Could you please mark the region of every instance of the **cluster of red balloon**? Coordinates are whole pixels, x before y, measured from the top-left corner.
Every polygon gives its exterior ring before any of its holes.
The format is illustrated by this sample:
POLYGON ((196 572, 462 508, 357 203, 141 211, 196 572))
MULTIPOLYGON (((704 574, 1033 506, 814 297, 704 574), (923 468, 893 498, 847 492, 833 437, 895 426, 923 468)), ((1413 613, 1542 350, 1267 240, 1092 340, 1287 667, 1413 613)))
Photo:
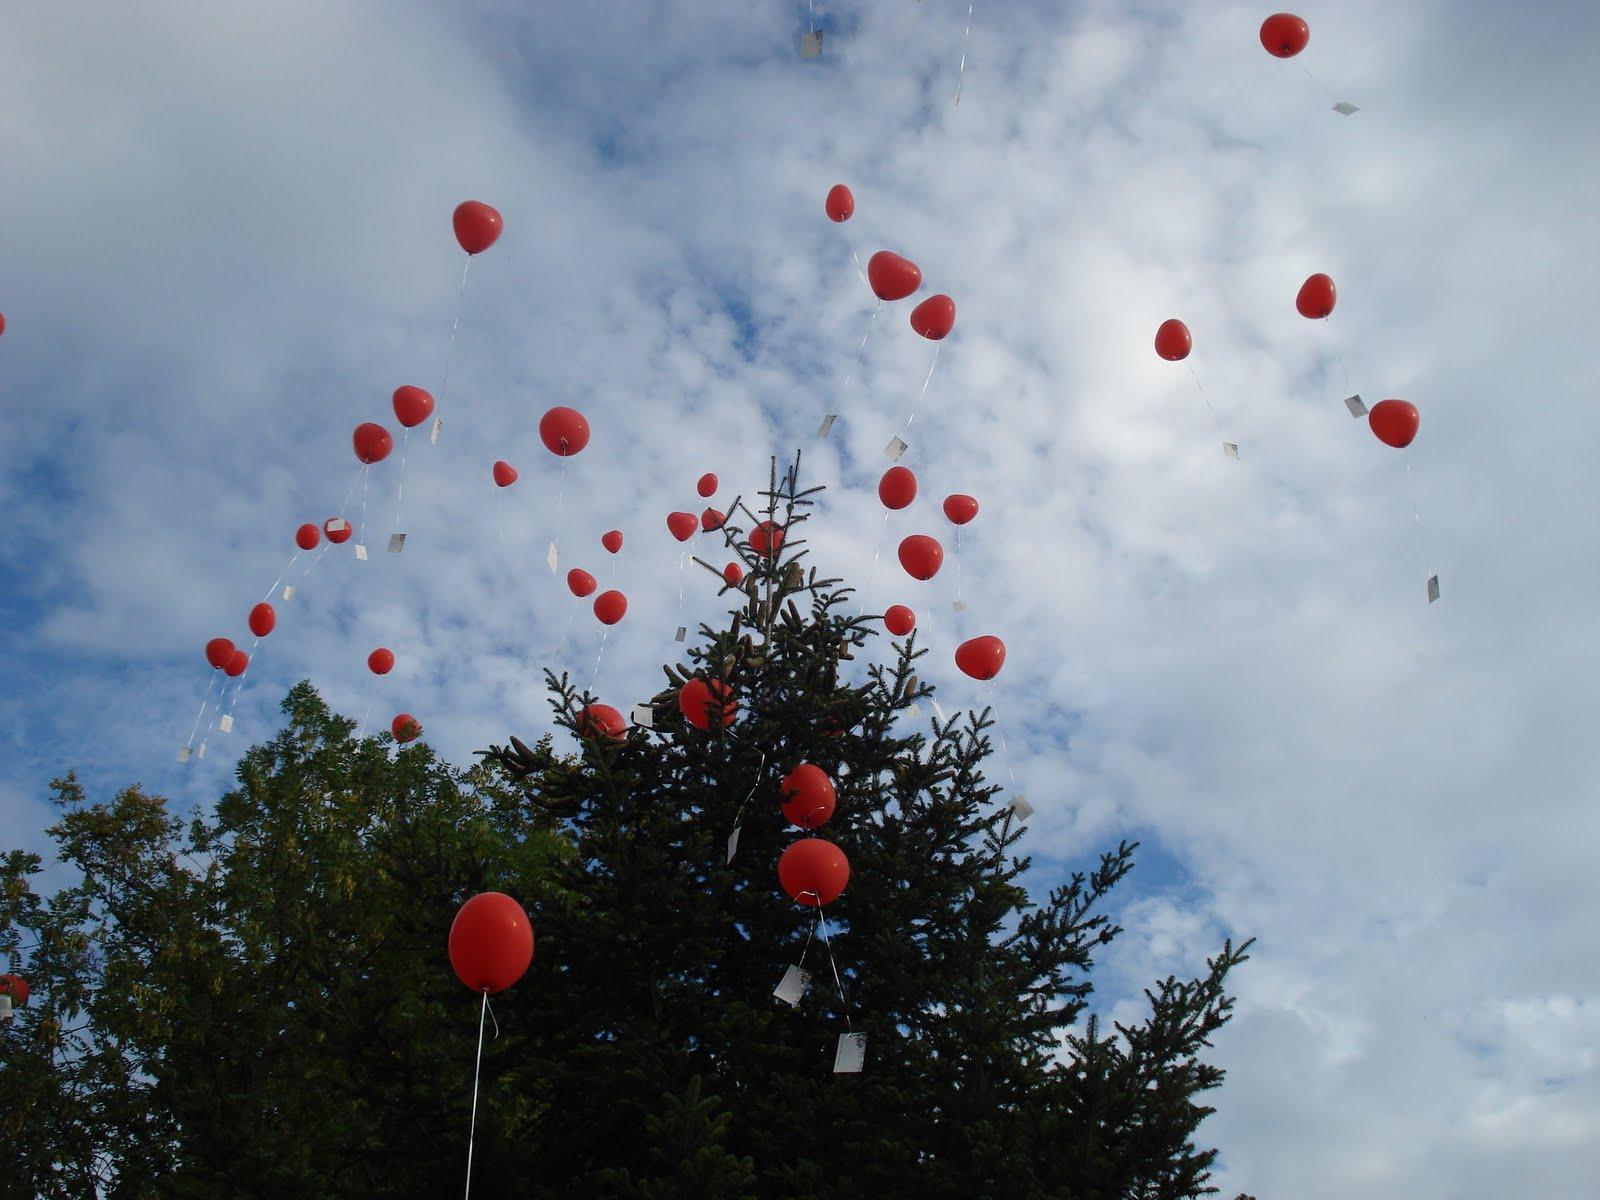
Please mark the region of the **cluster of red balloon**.
MULTIPOLYGON (((27 1006, 30 994, 29 985, 21 975, 14 973, 0 974, 0 1020, 8 1021, 14 1018, 13 1009, 27 1006)), ((0 324, 1 331, 4 324, 0 324)))
MULTIPOLYGON (((777 868, 780 885, 795 903, 819 909, 837 899, 848 884, 850 873, 849 862, 842 850, 832 842, 809 835, 790 844, 780 856, 777 868)), ((780 787, 782 815, 792 824, 809 833, 826 823, 836 809, 836 791, 834 783, 824 771, 812 764, 802 762, 785 777, 780 787)))

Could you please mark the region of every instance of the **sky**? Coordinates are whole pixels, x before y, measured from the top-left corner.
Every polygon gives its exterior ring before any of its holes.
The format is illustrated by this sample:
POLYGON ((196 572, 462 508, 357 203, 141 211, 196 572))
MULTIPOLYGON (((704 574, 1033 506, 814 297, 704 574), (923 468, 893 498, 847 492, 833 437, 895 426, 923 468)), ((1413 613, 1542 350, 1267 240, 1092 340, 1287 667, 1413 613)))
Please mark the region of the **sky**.
POLYGON ((1223 1150, 1215 1184, 1266 1199, 1591 1197, 1600 1191, 1600 903, 1594 534, 1600 426, 1593 401, 1599 9, 1576 4, 1304 2, 1312 41, 1296 60, 1271 58, 1256 33, 1269 8, 1232 3, 974 3, 959 106, 954 101, 968 7, 952 0, 816 3, 824 54, 800 58, 807 4, 10 5, 0 16, 0 402, 0 844, 48 851, 48 779, 73 767, 100 798, 135 780, 186 807, 216 798, 244 747, 273 734, 283 693, 302 677, 368 729, 413 712, 446 758, 549 727, 542 667, 570 670, 622 709, 658 689, 676 625, 719 619, 713 588, 663 527, 709 469, 729 496, 764 485, 769 456, 804 452, 803 480, 829 486, 807 533, 817 565, 919 613, 943 707, 994 705, 1007 746, 995 769, 1029 796, 1036 890, 1126 837, 1144 845, 1113 912, 1125 929, 1094 974, 1103 1015, 1136 1020, 1152 979, 1197 974, 1225 939, 1257 938, 1211 1058, 1229 1073, 1200 1139, 1223 1150), (248 640, 244 616, 285 568, 295 526, 337 513, 346 494, 374 554, 302 556, 238 701, 233 734, 211 733, 205 759, 177 763, 207 684, 206 639, 248 640), (467 278, 436 446, 409 440, 399 556, 381 551, 395 524, 399 451, 360 487, 349 434, 408 382, 440 393, 463 267, 449 215, 466 198, 496 205, 506 232, 467 278), (911 258, 959 307, 954 333, 936 350, 908 327, 906 301, 880 311, 852 263, 884 248, 911 258), (553 537, 562 557, 628 592, 629 615, 608 637, 544 564, 553 537), (1348 393, 1416 403, 1422 430, 1407 455, 1383 445, 1342 404, 1348 393), (582 409, 595 435, 565 469, 538 444, 538 416, 557 403, 582 409), (874 489, 897 431, 922 487, 917 504, 884 520, 874 489), (1010 655, 993 689, 954 670, 955 640, 997 633, 1010 655), (900 574, 893 547, 916 531, 946 540, 947 568, 926 588, 900 574), (1340 302, 1327 323, 1297 316, 1294 293, 1314 270, 1335 278, 1340 302), (953 490, 977 495, 983 511, 961 535, 958 614, 954 539, 936 504, 953 490), (1154 329, 1178 315, 1195 336, 1186 364, 1156 358, 1154 329), (854 188, 856 216, 828 222, 822 198, 837 181, 854 188), (400 660, 381 681, 364 664, 379 644, 400 660), (503 494, 489 480, 496 457, 522 472, 503 494), (628 539, 614 561, 597 543, 614 526, 628 539))

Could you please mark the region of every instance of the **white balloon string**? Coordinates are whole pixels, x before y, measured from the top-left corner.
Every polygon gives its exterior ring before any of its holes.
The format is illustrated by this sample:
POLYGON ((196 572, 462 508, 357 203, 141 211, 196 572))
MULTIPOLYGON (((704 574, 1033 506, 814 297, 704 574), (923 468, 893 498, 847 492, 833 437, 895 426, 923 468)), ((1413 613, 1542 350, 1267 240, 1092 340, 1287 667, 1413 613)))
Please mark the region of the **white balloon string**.
POLYGON ((1414 517, 1429 579, 1434 575, 1425 531, 1418 504, 1409 451, 1403 448, 1402 452, 1406 473, 1408 494, 1412 502, 1414 517))
POLYGON ((870 287, 870 282, 864 268, 861 263, 854 246, 852 242, 847 242, 855 268, 861 280, 870 287))
POLYGON ((989 682, 990 702, 990 708, 994 718, 995 730, 1001 744, 1003 762, 1006 768, 1013 792, 1016 788, 1016 781, 1003 729, 999 716, 995 696, 996 689, 995 682, 992 678, 989 682))
POLYGON ((832 950, 826 920, 821 905, 818 909, 818 925, 820 929, 844 1013, 848 1030, 854 1031, 851 1022, 851 1009, 843 988, 841 979, 832 950))
POLYGON ((364 464, 362 468, 361 481, 361 496, 360 519, 357 532, 357 544, 365 546, 365 523, 368 493, 368 484, 370 472, 370 464, 364 464))
POLYGON ((478 1035, 477 1057, 475 1066, 471 1115, 465 1197, 470 1198, 471 1175, 475 1135, 476 1111, 478 1100, 485 1019, 488 1009, 488 991, 484 990, 478 1035))
POLYGON ((1199 378, 1192 365, 1189 365, 1190 371, 1207 409, 1211 416, 1219 435, 1223 438, 1225 448, 1228 444, 1226 432, 1199 378))
POLYGON ((734 823, 735 829, 740 826, 742 817, 748 805, 753 798, 760 785, 766 759, 766 751, 762 750, 757 772, 749 790, 742 801, 736 813, 734 823))
POLYGON ((402 531, 401 520, 403 505, 404 482, 409 436, 409 427, 404 427, 402 434, 401 456, 397 476, 397 487, 396 506, 392 529, 393 533, 402 531))
POLYGON ((569 616, 567 624, 555 650, 552 655, 552 659, 559 665, 561 654, 569 637, 575 615, 575 611, 569 611, 569 616))
POLYGON ((957 524, 955 536, 955 564, 957 585, 956 592, 956 610, 959 615, 962 598, 961 544, 961 526, 957 524))
POLYGON ((302 574, 302 579, 308 576, 312 570, 329 551, 333 543, 326 540, 317 553, 308 564, 302 574))
POLYGON ((505 542, 502 521, 503 507, 503 494, 505 489, 495 485, 496 498, 492 503, 494 504, 498 539, 501 544, 505 542))
POLYGON ((817 910, 817 920, 812 921, 808 929, 806 941, 799 960, 796 965, 797 969, 803 969, 805 960, 809 952, 809 948, 817 931, 821 914, 820 905, 817 910))
POLYGON ((814 35, 816 31, 815 15, 814 8, 814 0, 808 0, 809 19, 810 27, 810 32, 814 35))
POLYGON ((862 616, 869 599, 869 595, 875 576, 882 551, 883 541, 890 515, 890 511, 886 509, 876 546, 866 585, 861 594, 861 603, 857 616, 862 616))
POLYGON ((193 747, 200 723, 206 707, 209 702, 211 693, 215 687, 217 677, 223 673, 213 667, 207 689, 200 706, 191 732, 185 745, 187 749, 193 747))
POLYGON ((256 653, 261 641, 261 637, 255 637, 248 654, 248 661, 244 672, 240 674, 239 678, 228 704, 226 715, 231 717, 247 677, 250 667, 254 665, 256 653))
POLYGON ((592 692, 597 684, 598 672, 603 654, 606 647, 609 631, 608 627, 603 633, 602 642, 598 651, 591 679, 590 690, 592 692))
POLYGON ((455 315, 448 344, 441 384, 436 409, 442 409, 447 391, 449 374, 463 308, 465 290, 472 257, 468 255, 464 267, 458 291, 455 315))
POLYGON ((874 328, 876 319, 883 307, 883 300, 878 300, 869 320, 868 326, 858 347, 857 353, 850 369, 840 387, 841 397, 848 388, 857 370, 861 365, 865 348, 874 328))
POLYGON ((959 105, 964 77, 964 68, 967 55, 968 43, 970 36, 971 21, 975 0, 969 0, 969 8, 963 40, 961 59, 958 69, 958 81, 954 96, 954 105, 959 105))
POLYGON ((297 549, 291 556, 288 562, 266 592, 262 599, 263 603, 270 600, 285 576, 289 573, 301 552, 297 549))
POLYGON ((935 371, 942 342, 935 342, 935 348, 930 367, 916 401, 913 406, 910 414, 900 432, 902 436, 909 433, 912 424, 925 399, 935 371))

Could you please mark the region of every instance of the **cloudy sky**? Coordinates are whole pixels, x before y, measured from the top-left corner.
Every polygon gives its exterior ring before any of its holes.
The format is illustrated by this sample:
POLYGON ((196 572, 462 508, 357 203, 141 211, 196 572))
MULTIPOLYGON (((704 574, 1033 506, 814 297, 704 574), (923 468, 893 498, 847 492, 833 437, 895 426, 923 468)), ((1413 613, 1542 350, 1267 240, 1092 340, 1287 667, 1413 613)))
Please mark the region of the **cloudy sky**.
POLYGON ((409 710, 449 758, 547 723, 540 666, 594 674, 601 631, 544 566, 547 545, 628 591, 631 609, 599 660, 598 691, 623 708, 657 688, 674 627, 718 612, 703 572, 683 575, 663 514, 699 506, 693 482, 706 469, 747 494, 764 482, 768 454, 805 450, 808 479, 831 487, 810 534, 817 562, 921 612, 946 708, 990 700, 949 664, 955 637, 999 633, 1011 659, 993 695, 1019 785, 1039 808, 1028 836, 1044 884, 1125 836, 1146 846, 1118 914, 1128 929, 1097 975, 1105 1010, 1131 1018, 1150 978, 1199 970, 1224 937, 1259 939, 1215 1059, 1230 1073, 1203 1136, 1224 1150, 1218 1185, 1270 1197, 1592 1197, 1600 1188, 1600 871, 1595 738, 1598 419, 1593 392, 1600 11, 1584 4, 1300 3, 1313 37, 1298 60, 1272 59, 1256 38, 1266 5, 977 2, 960 106, 952 104, 967 8, 956 0, 816 3, 824 56, 800 59, 807 4, 608 4, 11 6, 0 18, 0 503, 0 843, 46 849, 46 780, 72 766, 101 794, 135 779, 187 806, 217 795, 244 746, 271 733, 285 688, 307 676, 342 710, 375 726, 409 710), (204 762, 176 763, 208 681, 200 647, 218 634, 248 643, 243 617, 289 560, 293 527, 336 513, 357 475, 348 439, 405 382, 439 391, 462 265, 448 217, 468 197, 500 208, 506 235, 472 266, 436 448, 413 437, 406 462, 403 555, 387 556, 400 454, 371 473, 364 512, 373 559, 304 556, 238 703, 234 734, 212 733, 204 762), (960 309, 920 405, 933 350, 888 306, 853 368, 873 307, 850 250, 906 254, 960 309), (960 550, 964 615, 949 566, 926 590, 899 574, 892 548, 905 533, 948 534, 936 500, 954 490, 982 501, 960 550), (1346 392, 1409 398, 1423 413, 1409 465, 1344 410, 1346 392), (915 411, 908 454, 924 496, 885 523, 874 490, 886 443, 915 411), (595 438, 564 474, 536 437, 538 415, 565 402, 587 413, 595 438), (1294 313, 1295 290, 1315 270, 1337 280, 1340 305, 1327 324, 1294 313), (1150 340, 1169 315, 1194 331, 1188 364, 1160 362, 1150 340), (823 218, 823 194, 845 180, 859 205, 847 226, 823 218), (380 643, 400 657, 381 681, 363 663, 380 643), (504 495, 488 479, 499 456, 523 473, 504 495), (614 563, 597 542, 614 525, 629 539, 614 563), (1224 458, 1206 400, 1241 458, 1224 458))

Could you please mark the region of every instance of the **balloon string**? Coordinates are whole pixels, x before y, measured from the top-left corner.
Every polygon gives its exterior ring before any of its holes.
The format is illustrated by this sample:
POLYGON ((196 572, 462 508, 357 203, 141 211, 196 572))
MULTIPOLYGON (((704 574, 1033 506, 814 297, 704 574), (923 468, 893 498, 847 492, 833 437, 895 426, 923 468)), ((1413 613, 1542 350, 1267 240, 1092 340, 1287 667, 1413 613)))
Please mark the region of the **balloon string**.
POLYGON ((1189 369, 1208 411, 1212 418, 1218 432, 1223 437, 1226 444, 1226 434, 1222 424, 1199 378, 1191 364, 1189 369))
POLYGON ((918 411, 924 402, 935 371, 942 343, 936 342, 933 356, 929 370, 910 415, 901 430, 902 435, 909 433, 911 426, 918 411))
POLYGON ((368 492, 368 484, 370 468, 370 464, 364 464, 362 468, 361 483, 361 498, 360 519, 357 534, 357 544, 364 547, 366 543, 364 534, 368 492))
POLYGON ((814 35, 816 31, 815 15, 814 10, 814 0, 808 0, 808 4, 810 27, 810 32, 814 35))
POLYGON ((970 36, 971 21, 975 0, 969 0, 969 7, 964 35, 960 65, 958 69, 958 81, 954 96, 954 103, 957 107, 960 102, 968 43, 970 36))
POLYGON ((956 529, 955 546, 955 563, 957 584, 956 593, 956 610, 959 615, 962 598, 962 576, 960 551, 961 553, 961 526, 957 525, 956 529))
POLYGON ((993 679, 989 680, 990 708, 994 712, 996 733, 1001 743, 1003 762, 1006 768, 1013 791, 1017 788, 1016 781, 1002 725, 999 718, 998 709, 995 698, 995 683, 993 679))
POLYGON ((555 650, 552 655, 552 659, 559 665, 560 657, 571 631, 573 620, 575 616, 575 612, 569 611, 569 617, 564 631, 555 650))
POLYGON ((870 287, 870 282, 857 254, 856 250, 853 243, 847 241, 855 268, 861 280, 870 287))
POLYGON ((355 739, 358 743, 363 735, 365 726, 370 716, 372 701, 369 699, 355 735, 355 739))
POLYGON ((251 646, 245 671, 241 673, 227 708, 227 715, 231 717, 247 677, 250 667, 254 665, 256 653, 261 641, 261 637, 255 637, 251 646))
POLYGON ((1301 62, 1300 66, 1307 78, 1311 81, 1331 99, 1336 103, 1340 102, 1337 94, 1322 81, 1310 72, 1310 70, 1301 62))
POLYGON ((288 562, 266 592, 262 599, 263 604, 270 599, 284 578, 293 567, 301 552, 297 549, 291 556, 288 562))
POLYGON ((403 507, 404 480, 409 437, 409 427, 404 427, 402 437, 401 457, 397 477, 397 493, 395 514, 393 524, 393 531, 401 532, 401 515, 403 507))
POLYGON ((764 769, 766 758, 766 751, 762 750, 757 772, 749 790, 742 801, 736 813, 733 824, 735 829, 740 827, 743 814, 759 787, 764 769))
POLYGON ((459 286, 455 315, 449 340, 438 401, 438 407, 442 409, 447 391, 449 374, 463 308, 464 294, 472 257, 468 254, 459 286))
POLYGON ((500 543, 504 543, 504 538, 502 518, 503 510, 503 494, 505 489, 495 486, 496 497, 494 501, 498 539, 500 543))
POLYGON ((609 627, 603 633, 602 642, 598 652, 591 679, 590 689, 592 692, 596 685, 598 676, 598 672, 603 654, 606 647, 609 631, 609 627))
POLYGON ((327 554, 331 548, 332 542, 326 542, 308 564, 302 574, 302 579, 308 576, 313 568, 320 562, 321 558, 327 554))
POLYGON ((844 992, 841 979, 831 947, 826 920, 821 905, 818 909, 818 923, 827 952, 830 966, 834 977, 846 1020, 847 1031, 853 1031, 851 1020, 851 1008, 844 992))
POLYGON ((485 1018, 488 1011, 488 991, 484 990, 478 1035, 477 1057, 475 1067, 467 1168, 465 1197, 469 1199, 473 1154, 475 1139, 476 1109, 478 1101, 485 1018))
POLYGON ((199 709, 185 747, 187 749, 192 748, 198 731, 200 721, 210 698, 211 693, 215 686, 217 677, 221 672, 213 668, 206 692, 199 709))
POLYGON ((846 391, 854 376, 856 370, 862 363, 865 348, 874 328, 875 321, 883 306, 883 301, 879 300, 869 318, 868 326, 859 345, 855 359, 840 388, 841 395, 846 391))
POLYGON ((858 618, 862 615, 868 602, 869 595, 881 555, 883 541, 889 519, 890 511, 886 510, 872 561, 866 586, 862 592, 861 606, 858 610, 858 618))
POLYGON ((803 969, 804 963, 809 952, 809 948, 816 933, 820 919, 821 911, 820 906, 817 911, 818 921, 811 922, 808 929, 806 941, 801 955, 796 965, 797 969, 803 969))
POLYGON ((1426 568, 1430 579, 1434 576, 1426 535, 1417 499, 1409 452, 1406 448, 1402 451, 1406 472, 1408 493, 1412 501, 1413 511, 1426 568))

